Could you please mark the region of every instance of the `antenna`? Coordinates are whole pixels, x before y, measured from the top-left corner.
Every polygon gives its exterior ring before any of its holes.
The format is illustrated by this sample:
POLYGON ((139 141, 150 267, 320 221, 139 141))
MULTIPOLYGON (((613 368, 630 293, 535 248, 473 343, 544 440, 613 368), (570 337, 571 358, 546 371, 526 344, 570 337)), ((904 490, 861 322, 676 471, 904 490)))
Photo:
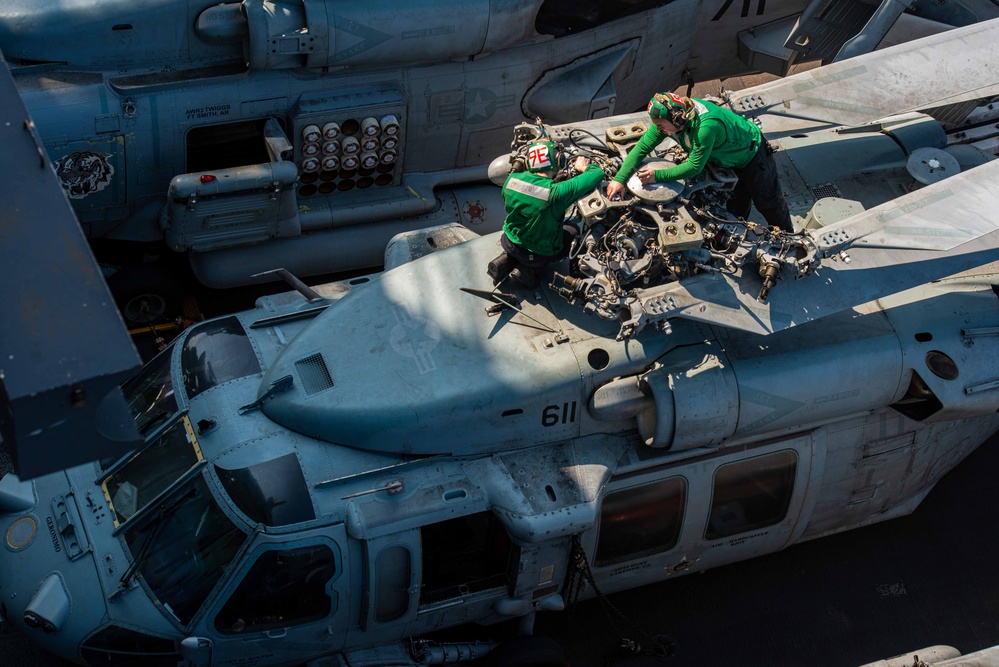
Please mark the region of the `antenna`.
POLYGON ((251 275, 252 278, 260 277, 271 274, 276 274, 297 291, 304 296, 309 303, 315 303, 326 300, 319 294, 307 285, 285 268, 277 268, 251 275))
POLYGON ((478 290, 471 288, 461 287, 460 290, 486 300, 492 303, 511 308, 525 317, 538 324, 550 333, 557 333, 559 332, 548 325, 529 315, 515 304, 516 297, 510 294, 493 291, 478 290))

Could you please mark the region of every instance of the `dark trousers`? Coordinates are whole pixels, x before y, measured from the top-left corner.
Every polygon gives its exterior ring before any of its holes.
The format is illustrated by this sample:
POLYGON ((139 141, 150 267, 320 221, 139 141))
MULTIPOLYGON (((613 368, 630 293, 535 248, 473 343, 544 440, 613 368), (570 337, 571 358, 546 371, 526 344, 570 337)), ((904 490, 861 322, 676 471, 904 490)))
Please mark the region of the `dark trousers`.
POLYGON ((501 245, 505 252, 514 258, 521 264, 536 269, 544 268, 547 264, 563 259, 567 256, 573 240, 579 236, 579 229, 574 224, 562 224, 563 242, 562 250, 559 254, 550 256, 530 252, 525 248, 514 243, 504 234, 500 238, 501 245))
POLYGON ((790 217, 787 203, 780 186, 775 161, 766 141, 764 141, 755 155, 745 167, 733 169, 738 177, 738 182, 727 204, 727 210, 737 217, 748 218, 753 203, 770 226, 774 226, 790 232, 794 231, 790 217))

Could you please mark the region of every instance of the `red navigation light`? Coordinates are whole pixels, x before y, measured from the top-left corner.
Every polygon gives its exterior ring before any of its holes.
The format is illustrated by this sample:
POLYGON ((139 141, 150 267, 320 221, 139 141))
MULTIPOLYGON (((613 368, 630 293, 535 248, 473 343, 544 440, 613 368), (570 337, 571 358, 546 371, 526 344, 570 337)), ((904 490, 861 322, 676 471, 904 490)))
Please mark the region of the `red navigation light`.
POLYGON ((216 176, 208 174, 204 174, 200 176, 200 182, 203 184, 212 182, 216 180, 216 176))

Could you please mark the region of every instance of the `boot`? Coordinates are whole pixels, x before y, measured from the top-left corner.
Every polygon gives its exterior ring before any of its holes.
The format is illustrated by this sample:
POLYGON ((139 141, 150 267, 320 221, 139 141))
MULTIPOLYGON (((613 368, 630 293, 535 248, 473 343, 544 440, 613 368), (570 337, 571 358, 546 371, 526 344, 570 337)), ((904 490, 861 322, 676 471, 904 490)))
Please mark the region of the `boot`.
POLYGON ((536 270, 530 267, 523 265, 519 265, 511 271, 509 275, 516 281, 526 288, 532 289, 538 286, 540 282, 540 273, 536 270))
POLYGON ((505 251, 489 262, 487 266, 487 273, 493 281, 494 285, 499 284, 502 280, 506 278, 517 265, 517 261, 507 253, 505 251))

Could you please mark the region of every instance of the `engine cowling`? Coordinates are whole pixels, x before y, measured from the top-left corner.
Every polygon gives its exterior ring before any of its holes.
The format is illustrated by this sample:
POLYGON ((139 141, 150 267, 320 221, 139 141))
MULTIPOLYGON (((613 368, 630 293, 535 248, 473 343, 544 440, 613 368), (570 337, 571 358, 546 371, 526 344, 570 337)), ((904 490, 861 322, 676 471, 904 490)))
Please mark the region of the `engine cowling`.
POLYGON ((405 64, 466 58, 510 46, 534 35, 533 26, 538 0, 473 0, 457 3, 446 0, 392 0, 364 5, 344 0, 244 0, 242 6, 248 29, 245 58, 250 68, 255 70, 300 67, 318 68, 339 66, 405 64), (502 20, 490 20, 493 15, 502 15, 502 20))

